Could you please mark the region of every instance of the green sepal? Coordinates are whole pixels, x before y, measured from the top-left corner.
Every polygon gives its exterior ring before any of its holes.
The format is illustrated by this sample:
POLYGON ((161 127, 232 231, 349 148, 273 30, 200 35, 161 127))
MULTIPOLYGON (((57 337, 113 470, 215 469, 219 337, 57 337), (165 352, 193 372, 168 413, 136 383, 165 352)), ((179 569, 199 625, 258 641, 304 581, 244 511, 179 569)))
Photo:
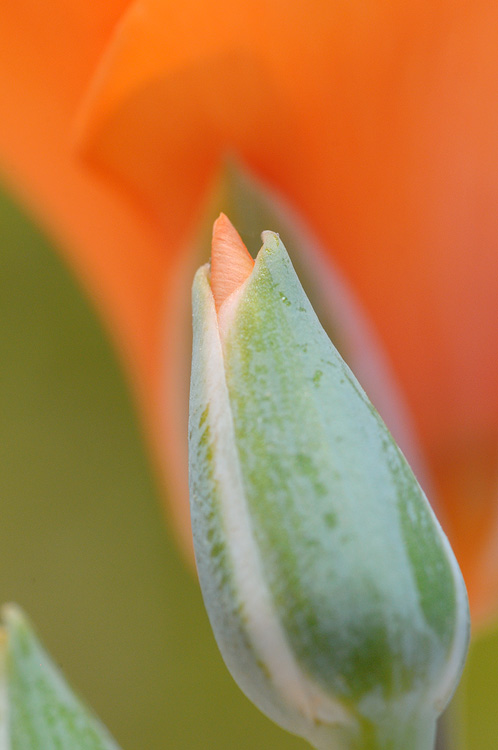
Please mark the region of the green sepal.
POLYGON ((28 621, 19 608, 9 605, 4 608, 4 630, 2 634, 2 661, 0 697, 0 747, 4 750, 119 750, 118 746, 104 727, 72 692, 61 673, 46 653, 34 633, 28 621))

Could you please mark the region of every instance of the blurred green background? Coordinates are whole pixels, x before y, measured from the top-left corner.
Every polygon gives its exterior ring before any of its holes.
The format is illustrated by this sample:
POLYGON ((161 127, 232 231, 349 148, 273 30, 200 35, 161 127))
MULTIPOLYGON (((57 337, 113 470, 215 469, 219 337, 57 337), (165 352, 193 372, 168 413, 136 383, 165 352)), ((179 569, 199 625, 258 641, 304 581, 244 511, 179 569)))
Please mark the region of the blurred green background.
MULTIPOLYGON (((167 529, 131 399, 114 352, 88 300, 49 243, 5 193, 0 193, 0 551, 0 601, 17 601, 31 618, 48 650, 72 684, 103 720, 125 750, 267 749, 297 750, 308 745, 284 733, 264 718, 240 693, 222 663, 207 622, 197 582, 184 564, 167 529)), ((494 750, 498 745, 498 632, 491 632, 474 645, 459 696, 463 719, 460 747, 470 750, 494 750)))

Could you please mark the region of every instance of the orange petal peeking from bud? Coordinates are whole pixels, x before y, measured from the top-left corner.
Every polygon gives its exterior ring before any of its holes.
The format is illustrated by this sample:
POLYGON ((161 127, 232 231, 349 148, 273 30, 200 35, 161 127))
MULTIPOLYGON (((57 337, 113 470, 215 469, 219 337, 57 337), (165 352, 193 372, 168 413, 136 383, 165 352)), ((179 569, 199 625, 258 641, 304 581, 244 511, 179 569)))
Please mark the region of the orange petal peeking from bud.
POLYGON ((254 261, 237 231, 225 214, 221 213, 213 227, 211 262, 211 288, 217 313, 225 301, 243 284, 250 275, 254 266, 254 261))

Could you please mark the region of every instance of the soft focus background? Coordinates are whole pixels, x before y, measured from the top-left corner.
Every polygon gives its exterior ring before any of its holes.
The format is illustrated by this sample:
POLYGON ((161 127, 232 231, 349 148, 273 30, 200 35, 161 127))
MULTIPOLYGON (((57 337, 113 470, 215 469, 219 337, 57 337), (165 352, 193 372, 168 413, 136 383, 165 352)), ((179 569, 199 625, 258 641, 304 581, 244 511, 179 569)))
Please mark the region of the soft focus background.
MULTIPOLYGON (((74 687, 98 713, 125 750, 264 748, 295 750, 306 744, 280 731, 251 706, 232 681, 221 660, 209 628, 195 577, 182 560, 167 527, 128 389, 116 357, 90 304, 48 241, 5 193, 0 194, 0 492, 2 513, 0 527, 0 600, 15 600, 28 612, 45 644, 74 687)), ((498 633, 489 631, 474 644, 459 697, 463 717, 458 747, 473 750, 495 750, 498 736, 498 633)))

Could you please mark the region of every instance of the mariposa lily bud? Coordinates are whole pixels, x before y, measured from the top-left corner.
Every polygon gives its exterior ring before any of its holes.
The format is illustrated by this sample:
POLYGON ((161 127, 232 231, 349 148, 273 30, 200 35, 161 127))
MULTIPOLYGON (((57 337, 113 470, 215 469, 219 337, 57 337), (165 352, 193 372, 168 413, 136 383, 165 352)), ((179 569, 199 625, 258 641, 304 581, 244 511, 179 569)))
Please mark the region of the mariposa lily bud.
POLYGON ((254 264, 233 227, 223 215, 214 225, 212 263, 200 268, 193 283, 194 334, 189 435, 191 508, 196 557, 204 599, 217 642, 230 672, 249 698, 274 721, 324 750, 432 750, 436 719, 447 703, 460 676, 468 642, 469 620, 465 587, 451 548, 409 466, 371 403, 321 327, 299 283, 280 238, 272 232, 263 232, 263 245, 254 264))

